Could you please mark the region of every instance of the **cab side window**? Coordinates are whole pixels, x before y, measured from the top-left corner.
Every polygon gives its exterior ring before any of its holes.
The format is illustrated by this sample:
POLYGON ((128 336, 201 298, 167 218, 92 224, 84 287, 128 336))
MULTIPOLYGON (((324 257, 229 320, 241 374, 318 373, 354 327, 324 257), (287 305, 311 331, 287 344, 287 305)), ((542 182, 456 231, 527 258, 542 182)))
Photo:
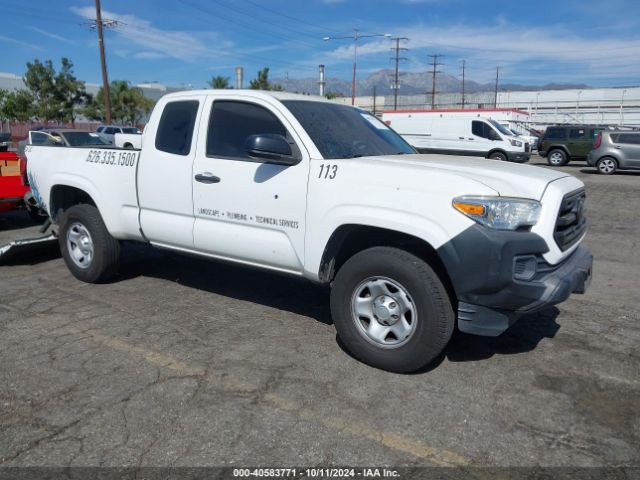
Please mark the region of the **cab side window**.
POLYGON ((571 129, 570 132, 570 138, 573 139, 583 139, 587 137, 585 129, 571 129))
POLYGON ((190 153, 194 128, 199 105, 199 101, 174 101, 166 104, 162 113, 156 135, 155 144, 156 149, 173 154, 185 156, 190 153))
POLYGON ((545 139, 550 140, 562 140, 566 139, 566 134, 567 132, 565 128, 557 128, 549 127, 546 131, 544 137, 545 139))
MULTIPOLYGON (((245 149, 245 142, 249 136, 260 134, 275 134, 282 135, 293 143, 285 127, 275 115, 265 108, 255 104, 237 101, 218 100, 213 103, 208 129, 206 149, 206 155, 212 157, 220 157, 252 161, 245 149)), ((293 144, 292 149, 295 153, 296 149, 293 144)))
POLYGON ((487 123, 480 121, 472 121, 472 131, 473 135, 478 136, 484 138, 490 138, 490 133, 491 127, 487 123))

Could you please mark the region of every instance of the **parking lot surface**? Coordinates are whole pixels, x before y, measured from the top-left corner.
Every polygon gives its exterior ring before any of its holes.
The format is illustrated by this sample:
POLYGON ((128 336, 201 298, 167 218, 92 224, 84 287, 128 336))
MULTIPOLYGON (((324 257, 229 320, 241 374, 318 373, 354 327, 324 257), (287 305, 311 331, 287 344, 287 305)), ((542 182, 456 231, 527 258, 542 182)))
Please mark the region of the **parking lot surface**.
MULTIPOLYGON (((591 225, 585 243, 595 256, 593 281, 587 295, 575 295, 561 305, 524 318, 497 339, 456 333, 445 354, 425 371, 411 375, 390 374, 359 363, 341 349, 329 316, 328 289, 292 278, 196 259, 137 245, 126 245, 119 279, 111 284, 87 285, 74 279, 54 251, 0 266, 0 465, 108 466, 345 465, 640 466, 640 254, 640 172, 603 176, 578 161, 563 168, 587 184, 587 215, 591 225)), ((37 230, 21 212, 0 216, 0 242, 33 234, 37 230)))

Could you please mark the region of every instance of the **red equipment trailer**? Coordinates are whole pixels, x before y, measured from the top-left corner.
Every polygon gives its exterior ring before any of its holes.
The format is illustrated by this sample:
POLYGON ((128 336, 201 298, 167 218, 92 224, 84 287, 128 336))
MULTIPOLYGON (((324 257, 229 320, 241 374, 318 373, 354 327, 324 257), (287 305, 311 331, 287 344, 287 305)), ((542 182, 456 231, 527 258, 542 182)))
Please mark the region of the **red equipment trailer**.
POLYGON ((0 213, 6 212, 15 209, 24 208, 24 195, 29 191, 29 187, 26 181, 26 177, 25 173, 26 165, 24 161, 15 152, 0 152, 0 213))

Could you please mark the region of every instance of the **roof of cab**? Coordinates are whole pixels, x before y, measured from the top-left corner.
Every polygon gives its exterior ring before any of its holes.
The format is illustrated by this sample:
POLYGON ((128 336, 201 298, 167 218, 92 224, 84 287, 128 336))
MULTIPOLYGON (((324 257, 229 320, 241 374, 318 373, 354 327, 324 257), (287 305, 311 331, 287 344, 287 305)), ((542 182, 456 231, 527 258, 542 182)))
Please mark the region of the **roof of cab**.
POLYGON ((175 97, 196 96, 202 96, 215 95, 228 96, 232 97, 238 94, 256 98, 274 98, 280 101, 287 100, 316 101, 315 102, 335 103, 323 97, 315 95, 306 95, 277 91, 269 91, 249 89, 202 89, 200 90, 188 90, 169 93, 162 98, 170 99, 175 97))

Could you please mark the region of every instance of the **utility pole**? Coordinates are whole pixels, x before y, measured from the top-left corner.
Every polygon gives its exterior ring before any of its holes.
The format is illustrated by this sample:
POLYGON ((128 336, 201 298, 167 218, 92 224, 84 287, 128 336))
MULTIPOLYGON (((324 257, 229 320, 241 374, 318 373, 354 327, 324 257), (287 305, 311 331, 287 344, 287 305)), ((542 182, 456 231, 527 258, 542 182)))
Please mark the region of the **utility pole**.
POLYGON ((400 87, 399 78, 399 61, 408 59, 405 57, 400 57, 400 51, 406 51, 409 49, 400 47, 400 40, 410 40, 406 37, 396 37, 391 39, 395 41, 395 47, 391 49, 395 51, 395 58, 394 56, 395 63, 395 69, 394 84, 391 86, 394 90, 394 110, 397 110, 397 103, 398 91, 400 87))
POLYGON ((495 87, 494 104, 494 108, 497 108, 498 89, 499 77, 499 66, 497 66, 496 69, 496 76, 495 87))
POLYGON ((103 91, 105 114, 105 124, 111 124, 111 108, 109 84, 105 54, 103 31, 103 24, 101 12, 100 0, 95 0, 96 12, 96 23, 100 53, 103 82, 103 91))
POLYGON ((437 69, 437 65, 438 66, 443 64, 437 62, 438 58, 444 56, 440 54, 428 55, 433 59, 431 64, 433 68, 432 75, 432 88, 431 109, 434 110, 435 108, 436 81, 436 73, 443 73, 437 69))
POLYGON ((323 37, 324 42, 325 41, 343 39, 350 39, 354 40, 354 57, 353 64, 352 91, 352 105, 356 104, 355 103, 356 89, 356 79, 357 57, 357 53, 358 41, 360 38, 381 37, 391 38, 391 34, 386 33, 384 34, 378 34, 362 35, 358 29, 354 29, 355 34, 351 36, 335 37, 323 37))
POLYGON ((461 62, 462 64, 462 98, 461 100, 462 106, 463 111, 465 107, 465 72, 466 60, 463 59, 461 62))
POLYGON ((102 17, 100 0, 95 0, 96 13, 96 17, 95 21, 91 20, 85 24, 91 30, 97 30, 99 47, 101 62, 101 66, 103 82, 103 90, 105 114, 105 124, 111 124, 111 107, 109 85, 106 60, 103 29, 117 28, 126 24, 117 20, 103 19, 102 17))
POLYGON ((373 114, 375 117, 376 113, 376 87, 374 84, 373 89, 373 114))

